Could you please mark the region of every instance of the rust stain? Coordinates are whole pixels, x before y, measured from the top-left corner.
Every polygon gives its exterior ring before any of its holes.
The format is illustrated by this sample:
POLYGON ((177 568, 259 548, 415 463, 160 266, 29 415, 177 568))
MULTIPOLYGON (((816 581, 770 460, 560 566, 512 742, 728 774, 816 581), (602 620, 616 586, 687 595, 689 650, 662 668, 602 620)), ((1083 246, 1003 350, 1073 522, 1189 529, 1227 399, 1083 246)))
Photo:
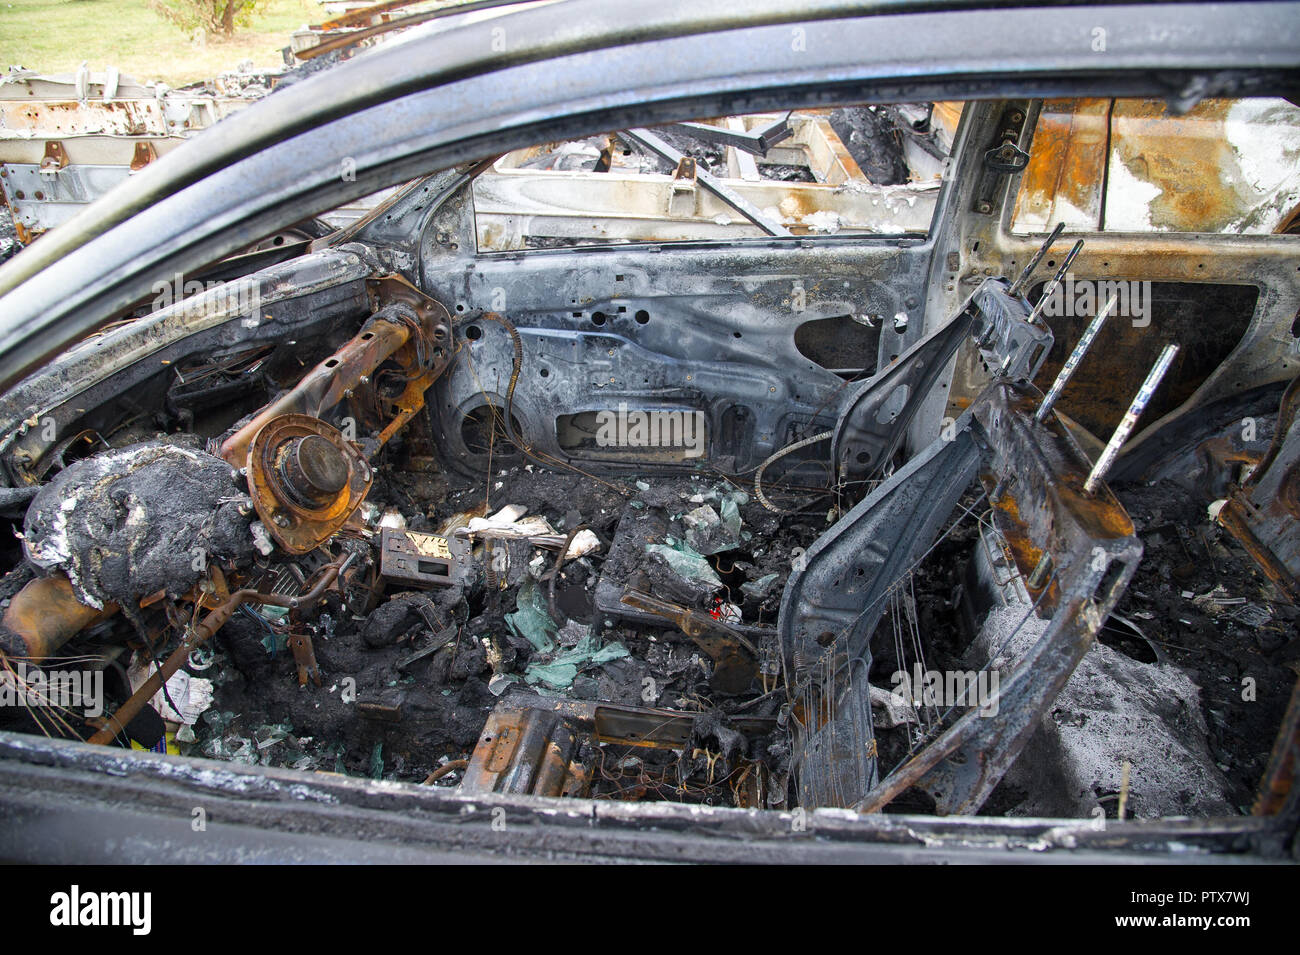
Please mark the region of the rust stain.
POLYGON ((1145 100, 1116 100, 1114 112, 1112 147, 1116 157, 1136 178, 1161 189, 1148 205, 1153 227, 1183 232, 1220 232, 1240 219, 1244 211, 1242 198, 1232 184, 1243 180, 1235 153, 1227 138, 1224 123, 1233 100, 1206 100, 1182 117, 1170 114, 1165 103, 1145 100))
POLYGON ((0 102, 0 125, 18 133, 39 137, 101 134, 122 135, 140 135, 150 131, 160 134, 167 132, 160 105, 153 101, 118 100, 107 102, 58 102, 24 103, 0 102))
POLYGON ((142 169, 150 163, 157 159, 157 152, 152 142, 139 142, 135 144, 133 157, 130 164, 130 168, 133 172, 142 169))
POLYGON ((1078 100, 1051 100, 1044 103, 1034 134, 1030 160, 1023 174, 1014 217, 1016 222, 1027 216, 1044 222, 1058 218, 1055 207, 1062 201, 1089 215, 1094 223, 1099 221, 1106 155, 1106 121, 1110 100, 1092 98, 1078 100))

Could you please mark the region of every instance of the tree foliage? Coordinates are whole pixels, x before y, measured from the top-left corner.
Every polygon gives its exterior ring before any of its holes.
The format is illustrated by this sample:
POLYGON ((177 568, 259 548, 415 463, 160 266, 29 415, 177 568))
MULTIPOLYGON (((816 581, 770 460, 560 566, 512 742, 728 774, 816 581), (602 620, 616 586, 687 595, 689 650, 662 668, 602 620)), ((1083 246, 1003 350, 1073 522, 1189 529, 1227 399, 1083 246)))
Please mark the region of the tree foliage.
POLYGON ((150 8, 164 19, 188 33, 202 32, 207 35, 231 36, 237 27, 250 26, 253 13, 264 4, 266 0, 148 0, 150 8))

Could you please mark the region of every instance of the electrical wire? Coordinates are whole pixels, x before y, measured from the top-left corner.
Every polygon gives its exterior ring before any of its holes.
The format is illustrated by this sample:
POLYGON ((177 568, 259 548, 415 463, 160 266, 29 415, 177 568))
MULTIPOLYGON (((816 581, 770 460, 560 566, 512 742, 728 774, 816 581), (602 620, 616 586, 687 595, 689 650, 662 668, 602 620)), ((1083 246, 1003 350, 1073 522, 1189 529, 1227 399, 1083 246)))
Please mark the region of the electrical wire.
POLYGON ((828 430, 794 443, 773 454, 760 465, 755 473, 754 484, 755 495, 760 502, 767 510, 779 514, 790 512, 777 507, 767 498, 762 489, 762 478, 766 468, 783 457, 795 451, 816 443, 827 440, 833 437, 834 432, 828 430))

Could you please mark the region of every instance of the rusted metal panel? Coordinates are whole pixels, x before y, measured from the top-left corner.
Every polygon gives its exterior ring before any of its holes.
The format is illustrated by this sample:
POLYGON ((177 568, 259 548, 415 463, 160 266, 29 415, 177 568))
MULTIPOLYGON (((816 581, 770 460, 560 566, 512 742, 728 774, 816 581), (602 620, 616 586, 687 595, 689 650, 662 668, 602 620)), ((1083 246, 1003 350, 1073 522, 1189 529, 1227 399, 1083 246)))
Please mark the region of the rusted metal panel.
MULTIPOLYGON (((112 135, 121 136, 162 135, 169 133, 169 124, 160 101, 123 101, 104 103, 53 103, 0 101, 0 131, 6 137, 45 138, 51 136, 112 135)), ((184 128, 197 128, 187 121, 184 128)))
MULTIPOLYGON (((554 796, 585 796, 590 793, 593 768, 582 760, 599 758, 598 747, 603 744, 665 751, 680 750, 689 744, 698 714, 666 709, 567 699, 548 699, 517 691, 503 699, 490 715, 471 758, 459 791, 466 793, 494 792, 554 796)), ((730 725, 746 736, 764 736, 776 726, 773 718, 735 716, 730 725)))
POLYGON ((1018 231, 1045 232, 1061 221, 1070 229, 1094 230, 1100 220, 1107 140, 1106 131, 1110 100, 1093 98, 1077 100, 1048 100, 1043 105, 1034 134, 1030 160, 1022 175, 1013 219, 1018 231))
POLYGON ((578 761, 581 743, 580 731, 559 713, 537 708, 503 710, 499 708, 489 715, 461 784, 462 792, 525 793, 542 796, 585 796, 589 789, 591 772, 578 761))
POLYGON ((1070 230, 1092 231, 1263 234, 1278 232, 1293 217, 1300 202, 1300 182, 1294 174, 1300 159, 1300 109, 1282 100, 1206 100, 1180 116, 1161 101, 1129 99, 1048 100, 1040 112, 1031 159, 1022 178, 1014 218, 1016 232, 1044 231, 1062 220, 1070 230))
POLYGON ((1113 230, 1248 233, 1272 233, 1300 202, 1300 183, 1295 174, 1300 158, 1300 109, 1282 100, 1218 100, 1203 101, 1182 117, 1171 112, 1166 104, 1143 100, 1116 100, 1113 116, 1112 150, 1108 172, 1105 228, 1113 230))

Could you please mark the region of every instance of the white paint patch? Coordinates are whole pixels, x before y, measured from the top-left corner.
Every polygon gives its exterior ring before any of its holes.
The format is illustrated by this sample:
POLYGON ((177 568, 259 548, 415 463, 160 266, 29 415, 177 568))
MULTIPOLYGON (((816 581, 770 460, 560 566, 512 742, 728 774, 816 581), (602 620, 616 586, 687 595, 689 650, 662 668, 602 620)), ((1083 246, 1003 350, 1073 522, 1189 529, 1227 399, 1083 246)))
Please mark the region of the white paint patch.
POLYGON ((1053 200, 1049 199, 1046 204, 1028 208, 1023 207, 1015 222, 1012 232, 1022 234, 1037 232, 1049 232, 1059 222, 1063 222, 1068 231, 1098 231, 1098 215, 1079 208, 1063 196, 1057 195, 1053 200))
POLYGON ((841 222, 839 214, 829 210, 822 210, 803 216, 803 224, 814 232, 832 234, 840 230, 841 222))
POLYGON ((1248 210, 1229 230, 1240 233, 1267 234, 1275 231, 1300 200, 1300 109, 1280 99, 1244 99, 1234 103, 1224 120, 1225 137, 1236 154, 1243 181, 1229 184, 1235 186, 1248 210))
POLYGON ((1118 150, 1114 150, 1111 155, 1107 185, 1106 206, 1107 231, 1159 231, 1152 223, 1150 204, 1164 192, 1158 185, 1137 178, 1124 162, 1118 150))

